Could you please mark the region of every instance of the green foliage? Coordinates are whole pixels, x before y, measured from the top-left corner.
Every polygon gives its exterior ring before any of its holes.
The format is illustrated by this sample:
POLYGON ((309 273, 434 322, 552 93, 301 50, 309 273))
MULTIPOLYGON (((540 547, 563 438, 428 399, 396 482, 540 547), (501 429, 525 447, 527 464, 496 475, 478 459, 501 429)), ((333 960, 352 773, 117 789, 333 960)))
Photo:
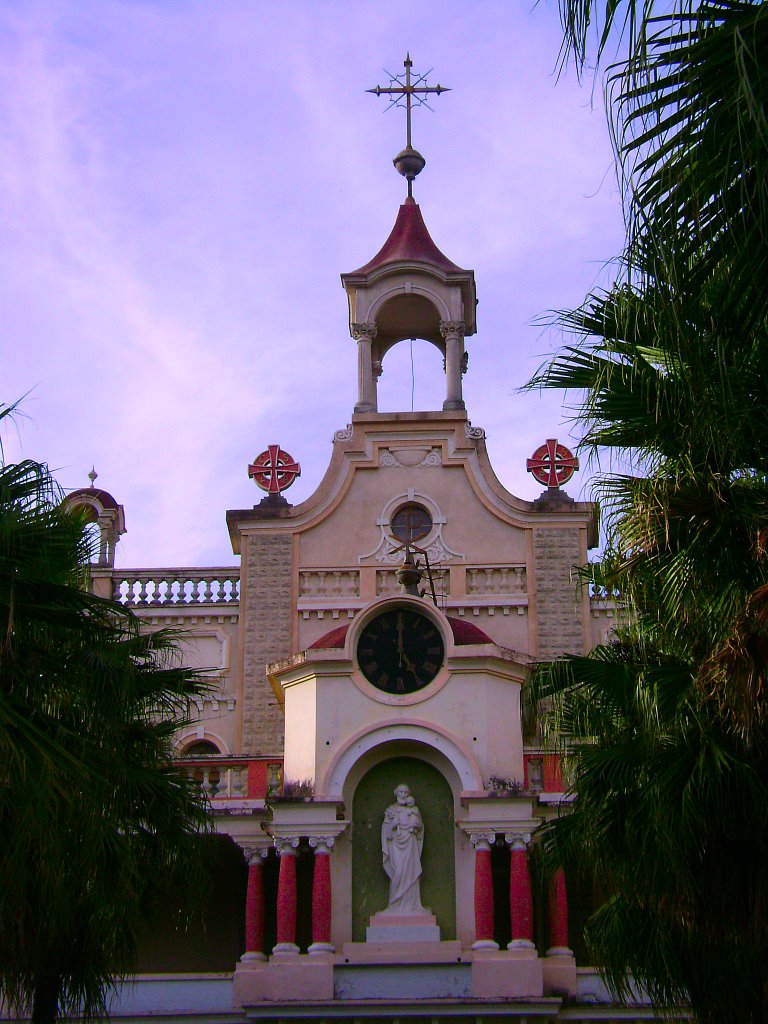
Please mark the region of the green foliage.
POLYGON ((54 1020, 57 1012, 94 1019, 102 1016, 109 985, 131 966, 139 935, 163 887, 182 882, 193 888, 198 862, 198 836, 207 826, 206 814, 190 784, 171 765, 171 736, 185 716, 188 697, 201 691, 202 681, 177 665, 175 638, 167 632, 142 633, 133 614, 86 592, 88 551, 83 518, 61 509, 61 496, 45 466, 30 462, 0 467, 0 832, 4 838, 0 855, 5 883, 0 889, 0 987, 11 1004, 32 1005, 34 1020, 54 1020))
MULTIPOLYGON (((611 894, 589 921, 587 940, 617 994, 628 995, 627 970, 663 1004, 689 1000, 701 1022, 764 1022, 768 1017, 768 873, 763 862, 768 834, 768 415, 768 62, 768 4, 719 0, 666 6, 609 2, 598 28, 598 59, 614 33, 623 31, 628 59, 607 70, 608 109, 625 197, 627 241, 613 289, 589 295, 580 309, 559 314, 559 323, 576 337, 528 386, 568 389, 575 398, 575 419, 594 464, 609 463, 596 482, 606 530, 606 554, 583 574, 600 593, 620 595, 632 624, 605 647, 540 668, 533 695, 545 702, 545 725, 566 744, 577 801, 572 812, 544 830, 547 856, 591 870, 599 890, 611 894)), ((591 0, 562 0, 567 47, 583 68, 595 6, 591 0)))

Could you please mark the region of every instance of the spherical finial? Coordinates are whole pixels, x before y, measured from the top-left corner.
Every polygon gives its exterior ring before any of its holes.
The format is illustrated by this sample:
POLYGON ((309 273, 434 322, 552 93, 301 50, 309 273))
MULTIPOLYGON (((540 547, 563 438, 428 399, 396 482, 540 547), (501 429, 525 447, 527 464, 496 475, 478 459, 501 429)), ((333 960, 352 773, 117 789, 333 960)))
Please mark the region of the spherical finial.
POLYGON ((405 177, 411 183, 422 170, 426 163, 425 158, 417 151, 409 145, 393 159, 393 163, 398 172, 405 177))
POLYGON ((88 479, 91 481, 90 485, 92 489, 95 487, 95 481, 98 477, 99 474, 95 471, 95 465, 94 465, 88 475, 88 479))

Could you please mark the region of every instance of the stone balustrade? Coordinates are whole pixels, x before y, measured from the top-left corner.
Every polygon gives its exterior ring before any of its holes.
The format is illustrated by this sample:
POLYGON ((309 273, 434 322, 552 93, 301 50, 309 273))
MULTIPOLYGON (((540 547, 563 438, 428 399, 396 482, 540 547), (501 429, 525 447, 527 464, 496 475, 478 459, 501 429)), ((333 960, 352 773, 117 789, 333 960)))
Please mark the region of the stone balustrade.
POLYGON ((230 765, 223 763, 200 762, 183 764, 184 774, 196 784, 207 798, 211 800, 219 798, 241 798, 245 799, 248 795, 248 767, 246 763, 230 765))
POLYGON ((122 604, 137 607, 156 607, 209 606, 228 607, 239 605, 240 589, 239 567, 196 568, 131 569, 113 572, 113 598, 122 604))

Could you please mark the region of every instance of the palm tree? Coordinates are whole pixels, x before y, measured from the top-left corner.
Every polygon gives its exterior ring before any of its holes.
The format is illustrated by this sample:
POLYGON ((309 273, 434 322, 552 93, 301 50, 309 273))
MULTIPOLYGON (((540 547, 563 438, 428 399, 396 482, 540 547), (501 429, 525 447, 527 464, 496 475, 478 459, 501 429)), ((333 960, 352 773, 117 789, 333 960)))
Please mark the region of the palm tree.
POLYGON ((164 631, 143 635, 132 613, 86 593, 88 555, 84 520, 60 507, 61 496, 46 467, 32 462, 0 466, 0 694, 0 831, 4 838, 0 855, 5 883, 0 889, 0 988, 10 1004, 31 1005, 33 1022, 53 1022, 59 1012, 92 1019, 101 1016, 111 983, 131 968, 139 937, 163 888, 177 881, 192 884, 199 861, 199 833, 207 828, 206 811, 189 785, 170 763, 171 736, 185 716, 188 698, 204 688, 200 678, 177 666, 174 637, 164 631))
POLYGON ((537 696, 549 701, 548 717, 572 761, 573 790, 577 796, 573 810, 544 829, 542 841, 552 866, 567 863, 590 873, 605 898, 587 924, 586 938, 595 962, 603 968, 612 989, 623 999, 631 995, 631 979, 640 983, 660 1007, 689 1003, 701 1024, 764 1024, 768 1016, 766 973, 768 938, 765 915, 768 898, 764 853, 768 839, 768 759, 764 737, 747 748, 723 722, 714 704, 701 701, 693 681, 693 666, 653 649, 641 629, 633 628, 587 657, 567 657, 538 678, 537 696))
MULTIPOLYGON (((610 645, 539 669, 533 698, 545 698, 544 726, 556 730, 573 765, 574 811, 545 828, 543 838, 550 857, 588 867, 606 898, 588 923, 587 938, 615 991, 626 996, 628 970, 662 1003, 689 1000, 700 1022, 768 1021, 768 872, 764 865, 768 771, 768 386, 764 367, 768 364, 768 77, 764 57, 768 42, 768 5, 742 2, 690 2, 656 13, 651 2, 608 5, 598 44, 599 58, 615 32, 625 31, 626 58, 608 70, 607 100, 625 200, 627 242, 614 288, 589 295, 580 309, 560 314, 559 323, 577 336, 529 385, 568 389, 576 396, 575 421, 583 434, 582 449, 608 468, 596 481, 606 529, 606 553, 585 575, 595 587, 622 597, 632 622, 610 645)), ((562 0, 567 47, 583 69, 593 4, 591 0, 562 0)))

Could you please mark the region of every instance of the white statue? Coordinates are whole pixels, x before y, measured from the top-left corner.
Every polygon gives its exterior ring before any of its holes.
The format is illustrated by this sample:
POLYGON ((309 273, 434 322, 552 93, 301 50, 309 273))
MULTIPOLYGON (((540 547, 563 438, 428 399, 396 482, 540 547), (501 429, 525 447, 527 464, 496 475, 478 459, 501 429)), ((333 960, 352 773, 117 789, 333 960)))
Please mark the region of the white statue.
POLYGON ((407 785, 401 784, 394 790, 397 802, 386 808, 381 834, 384 869, 390 880, 388 913, 425 913, 420 898, 421 855, 424 829, 422 818, 407 785))

